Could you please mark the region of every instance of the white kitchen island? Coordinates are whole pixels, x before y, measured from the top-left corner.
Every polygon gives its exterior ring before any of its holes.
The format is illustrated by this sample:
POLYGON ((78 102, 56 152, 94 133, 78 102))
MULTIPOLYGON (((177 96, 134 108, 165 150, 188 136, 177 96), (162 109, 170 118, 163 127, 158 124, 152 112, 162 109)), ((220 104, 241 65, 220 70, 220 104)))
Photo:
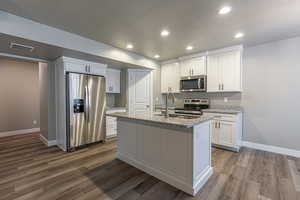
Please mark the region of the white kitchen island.
POLYGON ((123 161, 191 195, 195 195, 202 187, 213 173, 211 162, 211 122, 209 117, 203 117, 195 119, 186 119, 160 116, 151 114, 147 115, 136 115, 128 113, 115 113, 107 115, 117 117, 118 143, 118 158, 123 161))

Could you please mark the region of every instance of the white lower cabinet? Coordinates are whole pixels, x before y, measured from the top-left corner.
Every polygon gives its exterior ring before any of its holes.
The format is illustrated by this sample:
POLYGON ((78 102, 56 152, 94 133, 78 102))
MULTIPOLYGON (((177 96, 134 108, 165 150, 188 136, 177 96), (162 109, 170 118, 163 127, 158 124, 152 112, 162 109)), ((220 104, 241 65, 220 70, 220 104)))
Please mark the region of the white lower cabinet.
MULTIPOLYGON (((106 116, 106 138, 110 138, 118 136, 117 135, 117 119, 116 117, 106 116)), ((120 112, 126 112, 126 109, 112 109, 114 110, 109 110, 106 112, 107 114, 111 113, 120 112)))
POLYGON ((230 149, 235 151, 239 151, 241 145, 242 139, 242 113, 236 114, 229 114, 209 113, 204 113, 204 116, 209 116, 214 117, 214 120, 212 120, 212 141, 213 145, 215 145, 219 147, 223 147, 227 149, 230 149))

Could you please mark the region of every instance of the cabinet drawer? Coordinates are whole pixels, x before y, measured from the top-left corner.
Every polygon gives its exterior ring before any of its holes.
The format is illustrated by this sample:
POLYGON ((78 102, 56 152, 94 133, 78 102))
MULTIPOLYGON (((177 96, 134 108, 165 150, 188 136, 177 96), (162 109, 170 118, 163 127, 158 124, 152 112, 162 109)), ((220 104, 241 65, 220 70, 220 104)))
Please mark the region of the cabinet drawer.
POLYGON ((235 122, 237 119, 237 115, 231 114, 211 113, 203 113, 203 116, 213 117, 215 120, 228 121, 235 122))

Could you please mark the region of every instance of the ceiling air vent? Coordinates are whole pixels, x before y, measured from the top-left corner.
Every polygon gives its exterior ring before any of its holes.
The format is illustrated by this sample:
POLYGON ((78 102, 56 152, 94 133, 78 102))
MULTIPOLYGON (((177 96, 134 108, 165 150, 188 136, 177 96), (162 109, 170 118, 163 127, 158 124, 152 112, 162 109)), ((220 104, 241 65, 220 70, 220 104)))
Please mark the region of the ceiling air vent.
POLYGON ((34 49, 34 47, 26 45, 16 43, 12 42, 10 44, 10 48, 13 49, 20 50, 24 50, 32 52, 34 49))

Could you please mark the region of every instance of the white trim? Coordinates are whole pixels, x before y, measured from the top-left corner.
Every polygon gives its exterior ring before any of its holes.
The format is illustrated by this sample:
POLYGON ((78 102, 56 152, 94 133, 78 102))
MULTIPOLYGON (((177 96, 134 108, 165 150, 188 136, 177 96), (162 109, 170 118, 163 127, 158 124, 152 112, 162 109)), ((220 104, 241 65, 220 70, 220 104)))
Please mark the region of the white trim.
POLYGON ((16 130, 14 131, 0 132, 0 137, 4 137, 17 135, 24 134, 33 133, 40 132, 40 128, 33 128, 31 129, 16 130))
POLYGON ((261 150, 276 153, 291 156, 300 158, 300 151, 298 150, 291 149, 279 147, 277 146, 268 145, 256 143, 245 141, 243 141, 242 144, 245 147, 261 150))
POLYGON ((203 186, 213 173, 213 168, 211 167, 207 167, 209 168, 205 169, 202 176, 197 183, 193 187, 182 181, 162 171, 163 170, 156 169, 146 165, 145 164, 126 155, 121 153, 122 152, 118 152, 117 157, 119 159, 143 171, 167 183, 185 192, 194 196, 196 195, 196 194, 203 186))
POLYGON ((202 57, 206 57, 208 53, 207 51, 203 52, 198 53, 185 56, 177 58, 181 61, 183 61, 195 58, 202 57))
POLYGON ((40 134, 40 139, 46 146, 51 147, 49 146, 54 146, 58 143, 55 142, 57 141, 55 140, 48 141, 44 136, 40 134))
POLYGON ((161 62, 161 65, 163 65, 175 63, 179 63, 180 62, 179 58, 175 58, 177 59, 173 59, 161 62))
POLYGON ((234 51, 243 51, 243 45, 238 45, 234 46, 228 47, 220 49, 219 49, 208 51, 207 52, 208 57, 210 55, 216 54, 229 52, 234 51))
POLYGON ((145 71, 150 72, 155 69, 148 69, 144 68, 146 69, 140 69, 131 68, 127 69, 128 71, 129 72, 144 72, 145 71))
POLYGON ((199 178, 197 177, 198 180, 195 185, 194 183, 193 194, 194 192, 193 196, 195 196, 198 192, 204 185, 212 175, 214 171, 212 167, 210 166, 209 166, 201 173, 201 177, 199 178))
POLYGON ((0 56, 11 58, 20 59, 30 61, 38 62, 49 63, 50 61, 42 59, 28 57, 15 55, 14 54, 0 53, 0 56))
POLYGON ((192 54, 185 56, 179 57, 175 59, 168 60, 161 62, 161 65, 169 64, 178 62, 194 58, 200 57, 207 56, 215 54, 223 53, 233 51, 243 51, 243 45, 235 45, 237 46, 233 46, 220 49, 217 49, 209 51, 205 51, 192 54))

